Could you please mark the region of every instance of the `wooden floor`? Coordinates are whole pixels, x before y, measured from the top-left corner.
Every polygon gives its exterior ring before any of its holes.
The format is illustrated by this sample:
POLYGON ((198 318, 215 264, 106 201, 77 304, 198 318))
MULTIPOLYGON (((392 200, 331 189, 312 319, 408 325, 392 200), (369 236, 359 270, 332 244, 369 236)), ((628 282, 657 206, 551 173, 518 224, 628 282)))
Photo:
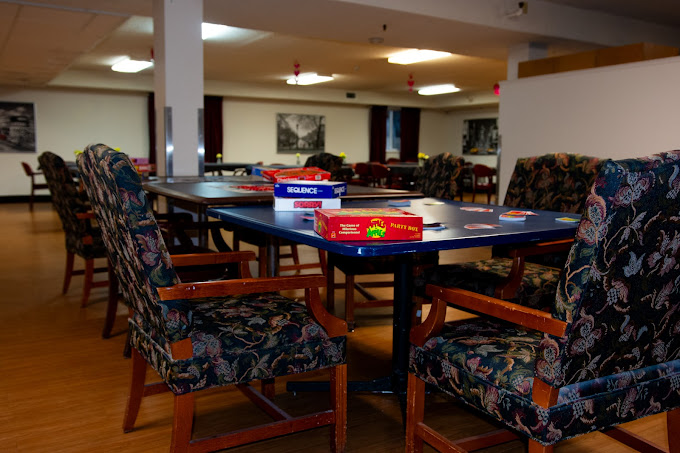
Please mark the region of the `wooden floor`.
MULTIPOLYGON (((0 326, 0 452, 163 452, 169 449, 172 414, 172 396, 166 394, 145 398, 134 431, 125 435, 121 429, 131 363, 122 356, 127 311, 121 306, 114 331, 122 333, 108 340, 101 339, 107 289, 94 289, 89 307, 79 308, 82 278, 74 277, 70 291, 62 296, 61 289, 65 259, 63 234, 56 214, 48 203, 37 203, 34 213, 29 213, 27 204, 0 204, 0 237, 4 238, 0 253, 1 313, 0 326)), ((348 451, 377 453, 404 451, 402 419, 396 397, 389 395, 350 394, 348 398, 348 451)), ((390 308, 358 311, 356 331, 348 336, 350 380, 382 377, 389 370, 391 325, 390 308)), ((265 419, 234 390, 202 392, 198 393, 195 437, 207 436, 216 431, 242 427, 265 419)), ((482 433, 492 428, 485 420, 438 395, 429 396, 426 409, 430 422, 454 437, 482 433)), ((328 428, 323 428, 232 450, 239 452, 328 452, 328 428)), ((559 444, 557 452, 616 452, 629 450, 602 434, 595 433, 559 444)), ((293 413, 326 404, 326 393, 285 393, 284 382, 279 382, 277 400, 293 413)), ((655 416, 630 424, 629 429, 651 438, 660 445, 667 445, 664 418, 655 416)), ((443 254, 442 261, 480 258, 489 253, 483 250, 443 254)), ((516 441, 487 451, 524 452, 526 445, 516 441)), ((340 308, 343 294, 338 290, 336 304, 340 308)), ((304 254, 311 259, 316 256, 309 248, 304 254)))

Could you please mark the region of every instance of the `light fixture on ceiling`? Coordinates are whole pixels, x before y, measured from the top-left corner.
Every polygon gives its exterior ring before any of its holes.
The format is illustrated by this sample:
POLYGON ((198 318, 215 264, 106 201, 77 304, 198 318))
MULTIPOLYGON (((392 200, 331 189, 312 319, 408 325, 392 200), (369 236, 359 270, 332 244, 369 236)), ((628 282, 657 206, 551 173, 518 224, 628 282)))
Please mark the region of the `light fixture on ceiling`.
POLYGON ((424 87, 418 90, 418 94, 427 96, 431 95, 435 95, 453 93, 461 90, 453 84, 444 84, 442 85, 436 85, 432 86, 424 87))
POLYGON ((287 80, 287 84, 292 85, 308 85, 326 82, 333 80, 333 76, 319 75, 316 73, 307 73, 305 74, 301 74, 296 77, 292 77, 287 80))
POLYGON ((219 24, 206 23, 202 23, 201 26, 202 36, 202 40, 207 40, 221 36, 227 34, 233 28, 228 26, 219 24))
POLYGON ((389 63, 406 65, 441 58, 452 55, 448 52, 436 51, 424 49, 413 49, 391 55, 388 59, 389 63))
POLYGON ((111 69, 116 72, 131 73, 136 73, 141 71, 153 65, 153 62, 147 61, 133 60, 129 58, 125 58, 111 66, 111 69))

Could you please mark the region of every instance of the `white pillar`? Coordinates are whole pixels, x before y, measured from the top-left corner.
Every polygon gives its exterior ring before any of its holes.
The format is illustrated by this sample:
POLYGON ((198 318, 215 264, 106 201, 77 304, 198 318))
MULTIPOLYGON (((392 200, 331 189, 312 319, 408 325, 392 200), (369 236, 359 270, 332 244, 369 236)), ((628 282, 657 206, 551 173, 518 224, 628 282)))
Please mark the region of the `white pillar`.
POLYGON ((168 176, 194 176, 203 174, 204 145, 203 140, 203 98, 204 94, 203 73, 203 46, 201 36, 201 25, 203 17, 203 2, 194 0, 153 0, 154 26, 154 81, 156 124, 156 146, 158 174, 168 176))
POLYGON ((514 46, 508 49, 507 74, 507 80, 516 80, 518 77, 518 65, 520 62, 544 58, 547 58, 547 45, 544 43, 536 43, 532 42, 532 43, 523 44, 514 46))

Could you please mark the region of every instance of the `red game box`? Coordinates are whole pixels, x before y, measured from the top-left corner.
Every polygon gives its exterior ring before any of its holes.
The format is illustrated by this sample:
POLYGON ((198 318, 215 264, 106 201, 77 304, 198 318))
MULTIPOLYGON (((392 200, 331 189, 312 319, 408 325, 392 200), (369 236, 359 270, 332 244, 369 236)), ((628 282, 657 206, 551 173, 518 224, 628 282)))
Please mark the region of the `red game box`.
POLYGON ((330 173, 318 167, 302 167, 298 168, 276 169, 263 171, 262 176, 266 179, 275 182, 279 182, 293 180, 311 180, 313 181, 330 180, 330 173))
POLYGON ((390 240, 422 240, 423 222, 422 217, 396 208, 347 208, 343 209, 315 209, 315 219, 314 228, 317 233, 326 239, 332 241, 367 241, 390 240))

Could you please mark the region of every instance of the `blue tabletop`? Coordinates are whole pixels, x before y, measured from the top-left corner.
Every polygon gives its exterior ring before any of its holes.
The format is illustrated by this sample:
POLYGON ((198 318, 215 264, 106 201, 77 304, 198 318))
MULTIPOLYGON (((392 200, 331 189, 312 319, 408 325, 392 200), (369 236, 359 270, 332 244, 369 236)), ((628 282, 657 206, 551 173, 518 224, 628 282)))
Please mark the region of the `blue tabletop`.
MULTIPOLYGON (((410 200, 410 206, 398 207, 423 217, 424 224, 441 223, 446 227, 440 230, 424 230, 423 241, 370 241, 340 242, 328 241, 313 231, 313 220, 306 220, 312 213, 276 211, 267 206, 251 206, 212 208, 206 212, 210 216, 272 235, 332 252, 350 256, 380 256, 407 253, 444 250, 524 242, 573 238, 578 223, 565 223, 555 219, 566 217, 578 219, 576 215, 557 212, 533 210, 538 215, 528 216, 523 222, 498 220, 500 214, 517 209, 503 207, 429 198, 410 200), (471 224, 483 224, 500 225, 493 229, 468 229, 471 224), (492 212, 479 212, 464 210, 470 208, 489 208, 492 212)), ((372 200, 368 201, 345 201, 341 206, 356 208, 366 207, 377 208, 389 207, 387 201, 372 200)))

